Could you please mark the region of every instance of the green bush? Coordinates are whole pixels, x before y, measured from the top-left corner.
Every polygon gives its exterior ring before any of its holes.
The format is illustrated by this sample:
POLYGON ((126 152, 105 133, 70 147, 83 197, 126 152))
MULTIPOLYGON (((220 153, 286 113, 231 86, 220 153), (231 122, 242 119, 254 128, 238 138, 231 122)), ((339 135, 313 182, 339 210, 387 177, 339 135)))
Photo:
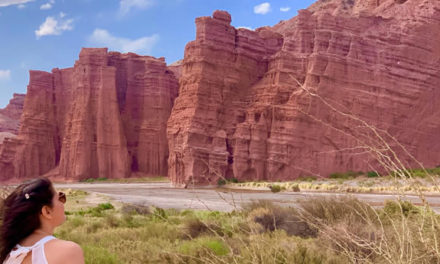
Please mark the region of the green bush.
POLYGON ((284 230, 288 235, 306 238, 311 237, 316 237, 317 233, 317 230, 309 226, 307 222, 303 221, 299 216, 297 211, 292 208, 285 208, 274 204, 268 201, 258 201, 246 205, 244 209, 245 210, 250 228, 254 232, 258 233, 267 232, 273 232, 277 230, 284 230))
POLYGON ((348 221, 351 223, 357 222, 361 223, 365 222, 365 219, 373 219, 377 218, 373 208, 367 204, 352 197, 337 197, 323 198, 319 197, 317 198, 313 198, 301 200, 298 203, 304 216, 312 221, 329 224, 334 224, 343 221, 348 221))
MULTIPOLYGON (((224 242, 216 238, 206 237, 202 237, 197 239, 182 243, 180 247, 179 251, 186 255, 192 256, 196 256, 201 259, 212 259, 212 253, 216 256, 224 256, 228 254, 230 249, 226 246, 224 242)), ((182 264, 183 263, 204 263, 203 261, 197 262, 191 262, 188 260, 183 260, 182 264)))
POLYGON ((271 192, 276 193, 280 192, 282 188, 281 187, 280 185, 270 185, 269 187, 271 191, 271 192))
POLYGON ((239 183, 239 180, 236 178, 231 178, 229 181, 232 183, 239 183))
POLYGON ((97 208, 99 208, 101 210, 107 210, 114 209, 114 206, 110 203, 100 203, 102 204, 98 204, 97 208))
POLYGON ((157 207, 155 207, 153 213, 153 219, 161 221, 164 221, 168 219, 168 216, 165 210, 161 208, 157 207))
POLYGON ((367 173, 367 177, 372 178, 380 176, 379 175, 377 172, 373 171, 368 171, 367 173))
POLYGON ((294 186, 293 184, 291 188, 293 192, 300 192, 300 188, 298 184, 294 184, 294 186))
POLYGON ((408 201, 397 201, 399 202, 387 200, 385 204, 383 211, 389 216, 401 216, 402 214, 406 217, 417 214, 420 214, 420 209, 408 201))
POLYGON ((358 176, 363 175, 363 172, 357 172, 349 171, 345 173, 340 173, 338 172, 330 174, 329 178, 332 179, 342 179, 346 180, 358 177, 358 176))
POLYGON ((193 239, 199 237, 201 234, 208 233, 209 229, 208 225, 205 223, 196 218, 191 218, 193 219, 188 219, 184 224, 183 230, 184 228, 184 234, 191 239, 193 239))
POLYGON ((99 182, 106 181, 109 179, 105 177, 100 177, 98 178, 88 178, 84 180, 81 180, 81 182, 91 183, 95 182, 99 182))
POLYGON ((218 178, 217 185, 219 186, 223 186, 227 184, 225 183, 227 183, 225 179, 220 178, 219 180, 218 178))
POLYGON ((229 253, 229 249, 228 248, 222 241, 218 240, 209 240, 203 243, 203 245, 207 248, 211 250, 215 255, 219 256, 223 256, 228 254, 229 253))
POLYGON ((302 176, 297 178, 296 177, 295 181, 302 181, 309 182, 316 181, 317 179, 317 177, 315 176, 302 176))
POLYGON ((103 204, 98 204, 98 206, 90 208, 86 210, 81 209, 81 210, 74 212, 70 212, 70 214, 73 214, 82 216, 87 215, 91 215, 97 217, 101 217, 103 216, 103 212, 107 210, 114 209, 114 206, 110 203, 101 203, 103 204))

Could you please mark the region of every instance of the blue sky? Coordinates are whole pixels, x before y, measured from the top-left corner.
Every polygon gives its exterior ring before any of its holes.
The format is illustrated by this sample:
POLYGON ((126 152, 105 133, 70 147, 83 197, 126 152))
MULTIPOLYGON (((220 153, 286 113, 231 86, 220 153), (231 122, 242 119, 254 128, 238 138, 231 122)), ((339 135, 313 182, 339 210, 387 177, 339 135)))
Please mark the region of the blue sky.
POLYGON ((315 0, 265 0, 261 1, 251 0, 0 0, 0 108, 6 105, 14 92, 25 93, 28 82, 28 73, 29 69, 49 71, 53 68, 72 67, 82 47, 107 47, 111 50, 126 52, 130 51, 143 55, 149 55, 157 57, 165 57, 168 64, 183 58, 185 44, 195 38, 195 26, 194 21, 196 17, 212 15, 213 11, 219 9, 231 13, 233 26, 255 28, 268 25, 273 25, 296 15, 297 10, 308 7, 315 0))

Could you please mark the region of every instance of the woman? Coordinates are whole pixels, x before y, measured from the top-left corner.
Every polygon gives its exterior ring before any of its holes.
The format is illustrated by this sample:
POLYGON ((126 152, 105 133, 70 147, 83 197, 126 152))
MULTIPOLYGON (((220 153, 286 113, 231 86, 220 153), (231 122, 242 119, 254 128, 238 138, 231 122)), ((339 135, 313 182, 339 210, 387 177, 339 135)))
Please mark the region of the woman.
POLYGON ((17 187, 3 202, 2 215, 3 219, 0 231, 0 263, 7 264, 84 264, 84 259, 82 249, 76 243, 60 240, 53 237, 54 229, 65 221, 64 206, 66 199, 65 194, 56 192, 50 180, 46 178, 40 178, 25 182, 17 187))

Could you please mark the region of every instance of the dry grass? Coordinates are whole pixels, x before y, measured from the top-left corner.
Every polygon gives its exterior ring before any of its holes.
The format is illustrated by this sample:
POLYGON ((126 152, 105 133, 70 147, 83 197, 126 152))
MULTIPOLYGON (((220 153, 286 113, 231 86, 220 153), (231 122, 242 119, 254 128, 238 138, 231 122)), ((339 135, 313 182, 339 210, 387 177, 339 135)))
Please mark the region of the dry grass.
POLYGON ((281 182, 252 182, 230 183, 225 186, 226 188, 239 189, 272 190, 275 185, 279 191, 297 192, 302 191, 330 192, 341 193, 381 193, 416 194, 420 192, 434 194, 439 194, 440 190, 437 185, 433 182, 431 178, 417 178, 412 181, 408 181, 408 179, 399 180, 390 176, 374 178, 361 177, 346 179, 324 179, 304 180, 300 179, 295 181, 281 182))
MULTIPOLYGON (((105 210, 99 210, 100 206, 89 204, 87 208, 78 208, 67 203, 67 208, 77 208, 69 212, 68 221, 55 232, 59 238, 75 241, 83 247, 85 252, 86 263, 336 263, 345 263, 345 257, 335 255, 331 250, 323 250, 316 246, 313 236, 317 236, 316 229, 311 235, 305 234, 310 229, 304 221, 300 220, 298 214, 292 209, 279 207, 269 203, 260 202, 249 205, 243 211, 228 213, 186 210, 180 211, 129 205, 116 206, 105 210), (256 212, 266 210, 262 222, 256 212), (265 226, 262 230, 257 232, 254 228, 256 224, 265 226), (300 237, 313 237, 307 239, 300 237)), ((87 195, 79 194, 75 198, 70 196, 69 203, 76 203, 76 198, 87 201, 87 195)))
POLYGON ((108 202, 99 204, 89 203, 91 194, 80 191, 70 191, 67 205, 68 221, 55 232, 57 237, 74 241, 81 245, 85 253, 86 263, 258 263, 436 263, 440 262, 439 245, 440 233, 439 216, 425 207, 417 207, 408 202, 387 202, 384 208, 373 208, 367 204, 351 198, 316 198, 300 201, 297 208, 280 207, 266 201, 259 201, 246 205, 243 210, 228 213, 186 210, 167 210, 136 205, 112 205, 108 202))

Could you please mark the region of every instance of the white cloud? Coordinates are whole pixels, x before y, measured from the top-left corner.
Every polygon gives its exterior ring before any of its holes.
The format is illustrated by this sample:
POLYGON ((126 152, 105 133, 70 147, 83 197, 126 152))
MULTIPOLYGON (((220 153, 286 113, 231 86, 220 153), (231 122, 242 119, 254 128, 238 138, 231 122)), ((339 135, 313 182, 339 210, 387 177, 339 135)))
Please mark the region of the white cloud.
POLYGON ((52 8, 55 2, 55 0, 49 0, 49 2, 42 5, 40 7, 41 10, 48 10, 52 8))
POLYGON ((9 70, 0 70, 0 80, 8 80, 10 79, 11 71, 9 70))
POLYGON ((117 37, 110 34, 107 30, 101 29, 96 29, 93 33, 89 38, 89 42, 94 45, 102 45, 107 47, 113 50, 120 51, 124 53, 129 52, 135 52, 140 53, 142 52, 147 54, 151 53, 153 47, 159 40, 159 35, 157 34, 148 37, 144 37, 137 39, 132 40, 127 38, 117 37))
POLYGON ((36 34, 37 39, 43 36, 52 35, 61 35, 63 31, 73 30, 73 19, 64 19, 65 15, 64 13, 60 13, 59 18, 51 17, 52 16, 47 17, 44 23, 40 25, 39 29, 35 31, 35 36, 36 34))
POLYGON ((240 26, 236 28, 239 29, 247 29, 253 31, 254 29, 250 27, 244 26, 240 26))
POLYGON ((40 6, 41 11, 42 10, 47 10, 52 8, 52 5, 50 3, 46 3, 40 6))
POLYGON ((16 7, 19 9, 23 9, 27 6, 24 4, 20 4, 16 7))
POLYGON ((266 2, 264 3, 263 3, 254 7, 254 13, 256 14, 260 14, 264 15, 271 11, 271 7, 270 3, 266 2))
POLYGON ((12 5, 19 5, 34 1, 35 0, 0 0, 0 7, 4 7, 12 5))
POLYGON ((146 9, 150 7, 154 4, 154 0, 120 0, 120 10, 119 8, 120 15, 124 16, 125 15, 129 13, 132 9, 146 9))
POLYGON ((280 10, 282 12, 286 12, 290 11, 291 8, 289 7, 281 7, 280 10))

